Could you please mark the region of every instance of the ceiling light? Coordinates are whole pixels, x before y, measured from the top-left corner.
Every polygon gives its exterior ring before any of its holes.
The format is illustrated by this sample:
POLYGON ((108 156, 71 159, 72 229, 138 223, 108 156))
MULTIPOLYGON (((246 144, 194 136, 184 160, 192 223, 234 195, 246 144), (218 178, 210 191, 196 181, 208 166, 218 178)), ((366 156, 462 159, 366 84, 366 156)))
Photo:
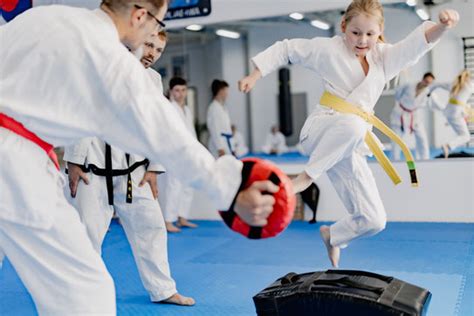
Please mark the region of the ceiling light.
POLYGON ((303 20, 304 16, 303 14, 296 12, 292 13, 288 16, 291 18, 295 20, 303 20))
POLYGON ((425 9, 419 8, 420 9, 416 9, 416 12, 419 17, 424 21, 429 19, 429 15, 427 11, 425 9))
POLYGON ((193 24, 186 27, 186 29, 190 31, 201 31, 203 28, 203 26, 198 24, 193 24))
POLYGON ((228 30, 222 29, 217 29, 215 33, 220 36, 233 39, 237 39, 240 38, 240 33, 228 30))
POLYGON ((317 28, 324 30, 328 30, 330 29, 331 25, 326 22, 321 21, 316 19, 311 21, 311 25, 317 28))
POLYGON ((416 0, 406 0, 406 4, 409 6, 414 7, 412 6, 416 6, 417 2, 416 0))

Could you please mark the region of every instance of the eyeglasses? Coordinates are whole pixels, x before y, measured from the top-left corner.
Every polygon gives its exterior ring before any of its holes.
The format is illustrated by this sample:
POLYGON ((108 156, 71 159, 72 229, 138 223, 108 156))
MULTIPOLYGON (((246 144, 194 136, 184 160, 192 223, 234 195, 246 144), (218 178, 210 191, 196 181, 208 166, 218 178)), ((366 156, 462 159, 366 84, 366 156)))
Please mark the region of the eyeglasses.
POLYGON ((134 7, 138 9, 145 9, 147 14, 151 17, 157 22, 158 26, 158 31, 160 31, 166 27, 165 23, 164 23, 158 19, 145 8, 135 4, 134 7))

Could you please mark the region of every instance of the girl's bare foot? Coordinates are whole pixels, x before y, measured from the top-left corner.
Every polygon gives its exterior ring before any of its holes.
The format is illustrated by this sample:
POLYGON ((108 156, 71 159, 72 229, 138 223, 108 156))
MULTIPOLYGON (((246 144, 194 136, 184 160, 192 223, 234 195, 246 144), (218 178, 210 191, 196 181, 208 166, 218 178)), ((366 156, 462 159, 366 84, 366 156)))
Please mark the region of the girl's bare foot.
POLYGON ((190 297, 186 297, 178 293, 175 293, 175 294, 168 298, 164 300, 160 301, 160 303, 172 304, 184 306, 191 306, 195 305, 195 301, 194 299, 190 297))
POLYGON ((320 227, 320 233, 324 243, 327 249, 328 256, 331 262, 333 267, 338 268, 338 265, 340 257, 340 249, 339 247, 335 247, 330 244, 330 230, 328 226, 324 225, 320 227))

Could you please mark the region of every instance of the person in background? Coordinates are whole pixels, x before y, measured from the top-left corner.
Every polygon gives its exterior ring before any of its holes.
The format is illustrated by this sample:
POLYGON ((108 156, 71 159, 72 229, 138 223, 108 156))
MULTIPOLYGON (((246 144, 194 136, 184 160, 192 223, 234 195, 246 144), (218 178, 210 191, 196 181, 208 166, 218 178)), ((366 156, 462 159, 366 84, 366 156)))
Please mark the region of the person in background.
POLYGON ((234 155, 237 157, 241 157, 246 155, 249 151, 244 139, 243 135, 238 131, 235 125, 231 126, 232 131, 232 135, 231 144, 233 151, 234 155))
MULTIPOLYGON (((396 103, 391 113, 390 118, 391 127, 396 133, 402 137, 405 133, 414 135, 416 142, 416 150, 417 158, 425 160, 430 159, 429 150, 429 144, 425 126, 423 120, 423 115, 422 111, 428 103, 428 89, 435 79, 435 77, 431 72, 425 73, 421 81, 415 84, 406 84, 396 89, 395 96, 396 103)), ((392 160, 400 160, 401 150, 393 141, 392 146, 392 160)))
POLYGON ((282 154, 288 152, 288 148, 286 144, 285 136, 281 133, 278 126, 274 125, 271 129, 270 133, 267 135, 265 143, 262 148, 262 151, 267 154, 278 154, 276 155, 282 154))
POLYGON ((228 83, 222 80, 214 79, 211 86, 213 100, 208 108, 207 117, 207 125, 209 132, 209 138, 208 147, 211 153, 216 157, 220 157, 224 155, 232 155, 233 149, 231 148, 232 138, 231 122, 228 110, 226 105, 226 101, 228 97, 228 93, 229 87, 228 83))
MULTIPOLYGON (((159 185, 161 193, 159 196, 160 203, 162 207, 167 231, 171 233, 181 232, 180 227, 196 228, 196 224, 188 220, 190 214, 194 192, 192 188, 184 184, 176 178, 168 174, 162 174, 159 179, 159 185), (177 226, 173 223, 177 222, 177 226)), ((190 108, 186 105, 187 91, 187 84, 186 80, 180 77, 175 77, 170 80, 169 89, 171 105, 186 126, 186 130, 192 138, 197 139, 196 132, 194 126, 194 117, 190 108)))

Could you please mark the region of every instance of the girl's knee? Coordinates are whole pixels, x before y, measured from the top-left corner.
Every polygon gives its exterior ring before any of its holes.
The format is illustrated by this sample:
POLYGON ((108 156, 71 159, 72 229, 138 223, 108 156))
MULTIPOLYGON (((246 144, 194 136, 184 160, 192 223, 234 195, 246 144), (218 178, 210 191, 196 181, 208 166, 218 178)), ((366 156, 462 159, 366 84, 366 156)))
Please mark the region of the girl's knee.
POLYGON ((377 216, 379 217, 372 218, 370 221, 369 227, 373 234, 377 233, 385 229, 386 225, 386 217, 384 216, 377 216))
POLYGON ((360 232, 362 234, 367 234, 372 235, 377 233, 385 229, 386 223, 386 216, 383 214, 379 214, 375 215, 367 215, 363 216, 361 221, 359 222, 360 232))

